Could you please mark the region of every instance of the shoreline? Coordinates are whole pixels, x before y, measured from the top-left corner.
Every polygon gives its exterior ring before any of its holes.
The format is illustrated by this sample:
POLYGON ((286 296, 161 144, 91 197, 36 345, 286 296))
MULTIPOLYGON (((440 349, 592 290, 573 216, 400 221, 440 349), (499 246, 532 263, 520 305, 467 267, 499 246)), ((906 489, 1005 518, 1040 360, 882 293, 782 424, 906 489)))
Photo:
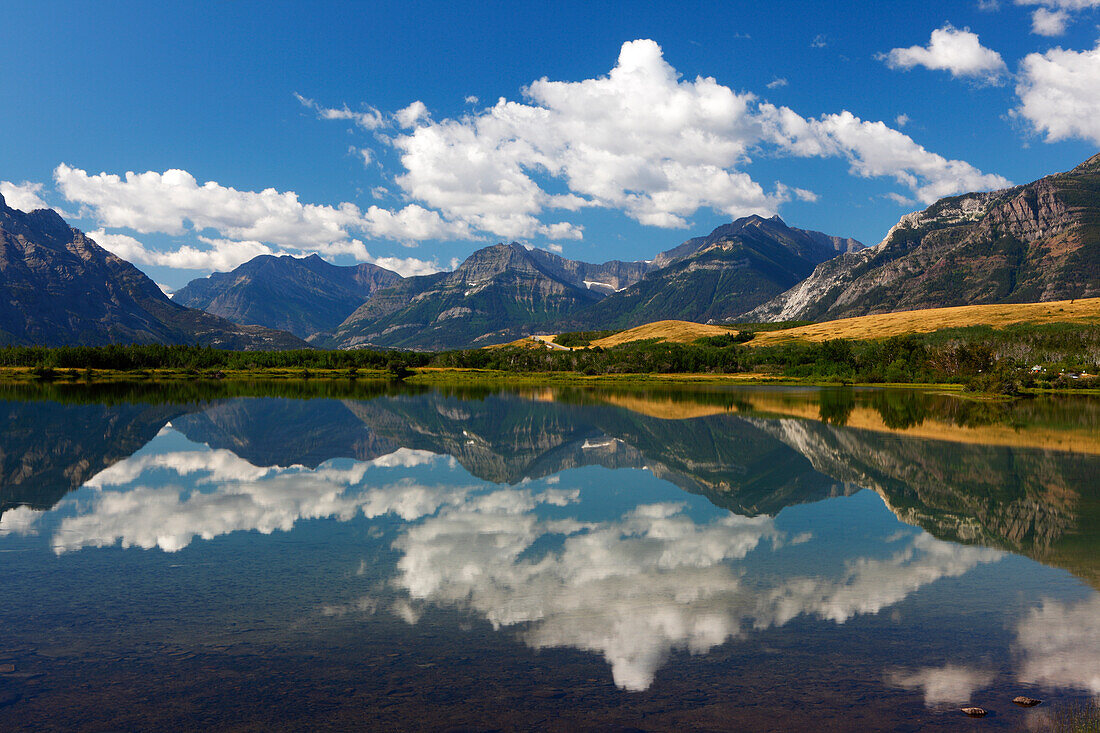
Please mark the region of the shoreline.
MULTIPOLYGON (((485 385, 550 386, 560 385, 583 386, 701 385, 810 387, 815 388, 840 387, 886 389, 910 389, 945 392, 974 399, 1012 399, 1002 395, 965 391, 965 386, 957 383, 909 382, 853 382, 821 380, 755 373, 639 373, 587 375, 576 372, 555 371, 541 372, 514 372, 486 369, 435 367, 416 368, 403 380, 397 380, 384 369, 322 369, 276 368, 196 371, 164 368, 135 370, 95 369, 57 369, 51 378, 44 379, 31 367, 0 367, 0 384, 13 385, 49 384, 66 385, 186 383, 197 382, 347 382, 382 383, 398 381, 421 386, 485 385)), ((1054 394, 1100 395, 1100 388, 1075 388, 1052 389, 1028 388, 1021 391, 1023 395, 1054 394)))

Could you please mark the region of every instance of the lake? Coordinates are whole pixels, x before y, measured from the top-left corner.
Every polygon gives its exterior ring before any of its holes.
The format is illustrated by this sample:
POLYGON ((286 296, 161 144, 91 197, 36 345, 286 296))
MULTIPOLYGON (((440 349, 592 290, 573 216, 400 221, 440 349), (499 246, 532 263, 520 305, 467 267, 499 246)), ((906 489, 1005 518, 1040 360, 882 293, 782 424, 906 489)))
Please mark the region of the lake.
POLYGON ((1087 396, 1043 396, 1005 403, 917 391, 834 388, 413 388, 393 384, 213 384, 5 387, 0 445, 0 730, 178 730, 182 729, 605 730, 1045 730, 1100 693, 1100 402, 1087 396), (1018 694, 1044 700, 1028 710, 1011 703, 1018 694), (972 721, 958 710, 969 703, 989 712, 972 721))

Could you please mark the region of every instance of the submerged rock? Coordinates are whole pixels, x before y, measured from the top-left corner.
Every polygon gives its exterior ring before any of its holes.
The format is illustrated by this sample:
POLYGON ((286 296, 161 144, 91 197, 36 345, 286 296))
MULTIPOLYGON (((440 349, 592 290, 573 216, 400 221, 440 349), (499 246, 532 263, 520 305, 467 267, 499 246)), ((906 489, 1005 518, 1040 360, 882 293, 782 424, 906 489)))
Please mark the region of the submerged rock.
POLYGON ((1018 696, 1013 699, 1013 703, 1014 703, 1022 707, 1033 707, 1041 704, 1041 700, 1024 696, 1018 696))

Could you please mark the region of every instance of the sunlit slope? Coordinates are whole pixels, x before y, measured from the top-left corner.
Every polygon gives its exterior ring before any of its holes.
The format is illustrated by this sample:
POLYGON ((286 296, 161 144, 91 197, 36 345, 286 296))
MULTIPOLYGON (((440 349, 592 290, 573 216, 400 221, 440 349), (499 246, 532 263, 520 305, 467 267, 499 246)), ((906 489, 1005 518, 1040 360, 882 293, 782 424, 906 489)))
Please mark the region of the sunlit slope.
MULTIPOLYGON (((747 345, 767 345, 793 340, 818 341, 843 338, 856 340, 882 338, 914 333, 927 333, 950 328, 983 325, 999 328, 1020 323, 1077 323, 1100 324, 1100 297, 1041 303, 978 305, 928 309, 863 316, 819 323, 782 330, 759 332, 747 345)), ((635 341, 654 339, 669 342, 687 343, 702 337, 736 332, 734 328, 686 321, 667 320, 636 327, 593 342, 605 348, 635 341)))
POLYGON ((830 321, 783 330, 758 333, 749 345, 762 345, 792 340, 820 341, 839 338, 858 339, 884 338, 912 333, 926 333, 944 329, 980 325, 986 325, 998 328, 1020 323, 1054 323, 1059 322, 1100 324, 1100 298, 1083 299, 1038 303, 975 305, 907 311, 863 316, 830 321))
POLYGON ((676 320, 664 320, 655 322, 632 328, 592 342, 592 345, 607 348, 629 342, 653 339, 669 342, 687 343, 702 337, 727 334, 736 331, 728 327, 676 320))

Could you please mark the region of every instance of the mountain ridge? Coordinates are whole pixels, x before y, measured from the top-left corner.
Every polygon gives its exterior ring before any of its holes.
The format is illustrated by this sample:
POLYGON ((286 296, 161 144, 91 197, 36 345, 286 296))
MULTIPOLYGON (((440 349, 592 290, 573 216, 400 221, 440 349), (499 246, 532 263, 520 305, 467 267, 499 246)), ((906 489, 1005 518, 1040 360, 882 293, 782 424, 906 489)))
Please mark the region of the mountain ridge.
POLYGON ((333 265, 314 254, 307 257, 260 255, 230 271, 192 280, 172 296, 173 301, 192 308, 197 308, 237 323, 258 325, 287 331, 301 338, 334 329, 377 290, 394 285, 403 279, 397 273, 370 263, 347 266, 333 265))
POLYGON ((475 251, 453 271, 411 278, 377 292, 345 320, 330 338, 317 342, 339 348, 357 348, 367 346, 438 349, 474 346, 514 337, 539 326, 564 318, 580 307, 601 299, 614 285, 639 277, 649 264, 612 261, 601 265, 574 261, 515 243, 498 244, 475 251), (590 278, 601 278, 598 289, 592 287, 590 278))
POLYGON ((58 213, 48 208, 25 213, 9 207, 0 195, 0 344, 47 345, 104 345, 112 343, 154 343, 206 345, 232 349, 281 349, 306 347, 305 343, 288 333, 255 326, 242 326, 210 314, 173 303, 150 278, 130 263, 105 250, 79 230, 70 227, 58 213))
POLYGON ((737 315, 761 304, 808 276, 816 265, 841 253, 861 250, 864 246, 856 240, 790 227, 777 216, 769 218, 752 215, 718 227, 707 236, 690 239, 674 249, 661 253, 653 262, 662 265, 631 286, 576 314, 569 326, 573 328, 629 328, 660 320, 683 320, 705 322, 737 315))
POLYGON ((1100 296, 1100 154, 1066 172, 1052 174, 1027 184, 989 192, 972 193, 943 198, 922 211, 905 214, 878 245, 822 263, 808 278, 738 319, 743 321, 824 320, 905 310, 980 304, 1039 302, 1100 296))

